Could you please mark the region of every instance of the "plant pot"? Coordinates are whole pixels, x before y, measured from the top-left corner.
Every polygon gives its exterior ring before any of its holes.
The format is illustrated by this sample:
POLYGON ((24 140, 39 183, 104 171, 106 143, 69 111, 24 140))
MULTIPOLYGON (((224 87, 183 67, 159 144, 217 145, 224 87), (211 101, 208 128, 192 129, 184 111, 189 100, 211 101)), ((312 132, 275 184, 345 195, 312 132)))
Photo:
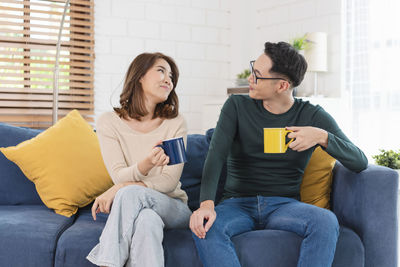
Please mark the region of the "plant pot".
POLYGON ((235 82, 237 86, 245 86, 249 85, 247 78, 240 78, 236 79, 236 82, 235 82))

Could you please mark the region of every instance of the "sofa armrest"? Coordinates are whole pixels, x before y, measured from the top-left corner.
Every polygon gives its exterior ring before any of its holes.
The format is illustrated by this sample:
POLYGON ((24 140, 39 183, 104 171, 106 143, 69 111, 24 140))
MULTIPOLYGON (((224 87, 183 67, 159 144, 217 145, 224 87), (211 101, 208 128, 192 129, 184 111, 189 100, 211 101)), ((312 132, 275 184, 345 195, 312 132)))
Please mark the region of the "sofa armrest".
POLYGON ((398 185, 398 173, 391 169, 384 167, 370 164, 367 169, 359 173, 355 173, 349 170, 339 163, 336 163, 334 170, 331 199, 332 203, 332 210, 337 216, 339 223, 354 230, 359 236, 364 244, 365 252, 365 266, 370 267, 374 266, 387 267, 397 266, 397 207, 398 185))

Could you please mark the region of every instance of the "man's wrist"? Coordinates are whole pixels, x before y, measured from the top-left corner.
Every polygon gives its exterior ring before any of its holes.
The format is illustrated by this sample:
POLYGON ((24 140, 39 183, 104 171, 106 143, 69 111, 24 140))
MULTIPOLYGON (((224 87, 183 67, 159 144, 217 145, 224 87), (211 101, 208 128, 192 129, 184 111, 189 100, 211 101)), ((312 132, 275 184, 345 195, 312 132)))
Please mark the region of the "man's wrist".
POLYGON ((210 200, 204 200, 206 201, 202 201, 200 204, 200 208, 209 208, 214 209, 215 205, 214 206, 214 201, 210 200))
POLYGON ((328 132, 325 130, 321 129, 321 135, 319 144, 325 148, 327 148, 328 144, 328 132))

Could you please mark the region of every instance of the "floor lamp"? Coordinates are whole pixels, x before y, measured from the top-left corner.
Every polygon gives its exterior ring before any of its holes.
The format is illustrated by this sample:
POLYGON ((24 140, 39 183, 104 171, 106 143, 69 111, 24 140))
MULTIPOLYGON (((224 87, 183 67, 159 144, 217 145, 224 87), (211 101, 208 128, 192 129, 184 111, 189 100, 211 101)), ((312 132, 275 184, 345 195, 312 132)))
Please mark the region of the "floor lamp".
POLYGON ((52 121, 52 125, 53 125, 57 122, 58 118, 58 94, 59 68, 59 58, 61 41, 61 37, 65 19, 66 14, 69 4, 70 0, 66 0, 62 17, 60 23, 60 25, 58 37, 57 41, 56 50, 55 64, 53 78, 53 100, 52 121))
POLYGON ((318 95, 318 90, 317 86, 318 86, 317 76, 318 72, 327 72, 327 34, 323 32, 314 32, 312 33, 307 33, 306 38, 310 44, 308 49, 305 50, 305 56, 308 66, 307 71, 314 73, 314 86, 313 95, 316 96, 318 95))

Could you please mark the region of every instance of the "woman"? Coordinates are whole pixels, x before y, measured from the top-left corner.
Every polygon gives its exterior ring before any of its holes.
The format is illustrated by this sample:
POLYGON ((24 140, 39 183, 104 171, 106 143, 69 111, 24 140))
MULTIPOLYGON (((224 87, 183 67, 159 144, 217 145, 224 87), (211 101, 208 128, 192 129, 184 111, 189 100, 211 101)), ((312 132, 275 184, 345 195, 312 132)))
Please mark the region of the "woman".
POLYGON ((182 228, 187 227, 191 212, 187 205, 187 195, 182 189, 179 181, 183 168, 183 164, 168 165, 169 159, 160 147, 156 147, 162 140, 182 136, 186 144, 187 129, 184 118, 178 114, 178 100, 175 90, 179 74, 176 64, 171 58, 160 53, 145 53, 136 57, 129 67, 126 76, 123 91, 120 97, 120 108, 114 108, 114 111, 103 114, 97 121, 97 131, 103 158, 114 184, 111 188, 95 199, 92 209, 92 216, 96 221, 96 213, 102 212, 110 214, 101 236, 99 244, 94 247, 87 257, 94 264, 104 266, 164 266, 164 259, 162 243, 163 237, 163 228, 182 228))

